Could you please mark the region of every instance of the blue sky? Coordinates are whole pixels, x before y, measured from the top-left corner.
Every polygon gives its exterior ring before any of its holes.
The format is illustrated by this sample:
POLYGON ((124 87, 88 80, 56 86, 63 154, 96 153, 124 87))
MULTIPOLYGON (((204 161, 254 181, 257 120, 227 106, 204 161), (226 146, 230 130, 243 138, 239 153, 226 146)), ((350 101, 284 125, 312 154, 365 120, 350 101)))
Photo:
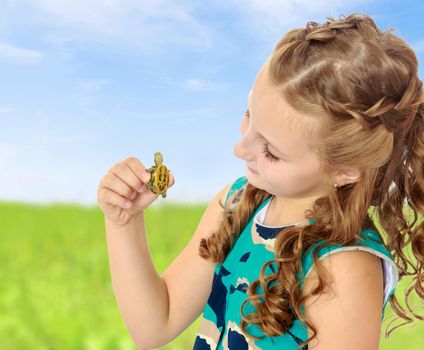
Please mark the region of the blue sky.
POLYGON ((130 0, 60 0, 0 1, 0 199, 47 203, 52 202, 74 202, 86 205, 96 204, 96 194, 99 181, 113 164, 130 156, 136 156, 147 167, 153 165, 153 153, 161 150, 166 165, 172 170, 177 183, 168 191, 166 202, 207 202, 227 183, 245 174, 245 163, 233 155, 233 146, 240 139, 239 123, 246 106, 247 95, 258 71, 280 37, 293 27, 304 27, 307 21, 325 22, 327 16, 360 12, 370 14, 383 31, 391 27, 414 48, 420 62, 420 76, 423 80, 424 30, 422 19, 424 4, 419 1, 369 1, 336 1, 220 0, 216 1, 130 0))

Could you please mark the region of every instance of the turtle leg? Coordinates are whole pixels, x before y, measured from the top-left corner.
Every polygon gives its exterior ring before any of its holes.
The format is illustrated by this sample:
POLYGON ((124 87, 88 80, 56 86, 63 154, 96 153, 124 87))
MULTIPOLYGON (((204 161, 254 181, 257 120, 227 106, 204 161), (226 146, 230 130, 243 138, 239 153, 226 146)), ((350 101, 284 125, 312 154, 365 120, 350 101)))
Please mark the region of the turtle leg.
POLYGON ((153 181, 152 181, 154 173, 154 168, 152 167, 149 168, 145 170, 150 173, 151 176, 149 181, 145 183, 147 189, 152 191, 153 189, 153 181))

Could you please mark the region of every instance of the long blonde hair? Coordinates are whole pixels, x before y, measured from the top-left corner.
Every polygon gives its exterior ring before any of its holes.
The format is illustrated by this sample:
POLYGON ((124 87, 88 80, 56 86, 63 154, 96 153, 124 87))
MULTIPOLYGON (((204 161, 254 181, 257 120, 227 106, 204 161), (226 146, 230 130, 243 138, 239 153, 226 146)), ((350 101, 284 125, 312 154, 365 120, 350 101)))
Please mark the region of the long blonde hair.
MULTIPOLYGON (((314 334, 299 346, 304 346, 316 336, 316 329, 302 314, 300 307, 309 295, 303 295, 296 276, 301 267, 301 256, 317 241, 325 239, 328 245, 339 244, 347 246, 353 244, 369 219, 369 209, 373 207, 375 216, 387 237, 385 244, 399 269, 399 277, 412 276, 413 280, 406 293, 406 305, 411 314, 421 320, 422 316, 414 312, 408 301, 412 288, 423 300, 424 223, 417 223, 417 215, 424 213, 424 98, 423 83, 417 76, 418 62, 413 50, 401 39, 393 34, 393 29, 381 31, 370 16, 354 13, 346 17, 340 14, 338 21, 330 16, 324 24, 309 21, 304 28, 296 28, 289 31, 278 41, 269 59, 268 76, 294 109, 318 118, 320 126, 318 142, 315 149, 322 163, 329 169, 357 168, 362 172, 358 182, 347 184, 314 201, 313 209, 305 211, 305 217, 314 219, 314 225, 285 228, 283 235, 278 235, 275 244, 275 258, 264 265, 258 279, 249 285, 247 295, 257 311, 248 315, 242 315, 241 328, 248 337, 259 338, 247 333, 246 323, 255 324, 268 336, 277 336, 286 332, 292 325, 295 318, 305 322, 314 334), (265 266, 273 262, 277 263, 278 271, 264 279, 265 266), (404 255, 404 250, 409 244, 416 261, 404 255), (265 292, 262 302, 255 293, 259 284, 265 292), (406 203, 413 215, 412 221, 402 212, 406 203), (266 286, 277 282, 272 288, 266 286)), ((200 242, 199 255, 206 259, 222 263, 239 235, 257 208, 270 194, 247 183, 239 202, 233 210, 220 203, 224 210, 218 230, 200 242)), ((396 328, 412 321, 393 294, 389 299, 394 312, 407 321, 387 332, 386 337, 396 328)), ((314 265, 317 270, 319 283, 311 295, 321 293, 327 286, 325 275, 314 253, 314 265)))

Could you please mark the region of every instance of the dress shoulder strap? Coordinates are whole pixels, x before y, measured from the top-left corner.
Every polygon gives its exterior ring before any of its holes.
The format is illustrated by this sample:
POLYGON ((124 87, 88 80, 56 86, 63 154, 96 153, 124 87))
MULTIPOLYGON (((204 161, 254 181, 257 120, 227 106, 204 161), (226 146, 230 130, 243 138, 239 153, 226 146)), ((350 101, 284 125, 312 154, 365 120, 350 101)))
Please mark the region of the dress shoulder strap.
POLYGON ((244 188, 247 183, 247 177, 245 176, 241 176, 234 181, 227 193, 224 203, 225 207, 230 208, 240 200, 241 195, 243 192, 244 188))

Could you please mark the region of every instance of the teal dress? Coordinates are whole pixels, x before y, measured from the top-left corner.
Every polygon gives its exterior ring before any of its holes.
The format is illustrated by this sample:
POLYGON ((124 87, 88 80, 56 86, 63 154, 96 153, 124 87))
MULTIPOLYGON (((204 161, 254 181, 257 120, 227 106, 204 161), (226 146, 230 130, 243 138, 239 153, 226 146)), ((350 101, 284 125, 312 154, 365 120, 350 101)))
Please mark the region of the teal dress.
MULTIPOLYGON (((308 336, 306 324, 295 318, 291 328, 283 335, 271 337, 264 334, 258 326, 254 325, 248 327, 248 333, 257 336, 266 336, 262 339, 256 340, 245 337, 240 328, 241 317, 240 312, 241 303, 247 298, 246 290, 249 284, 259 277, 260 270, 264 263, 275 258, 274 245, 277 233, 284 227, 298 226, 298 224, 274 227, 262 224, 272 196, 265 199, 256 210, 238 238, 222 264, 216 263, 211 292, 204 310, 193 348, 195 350, 229 349, 231 350, 258 349, 266 350, 270 349, 295 350, 302 341, 306 340, 308 336)), ((371 223, 370 227, 360 233, 363 238, 359 241, 360 245, 355 247, 334 246, 320 248, 318 252, 319 261, 323 259, 328 255, 347 250, 360 250, 367 251, 380 257, 384 273, 384 303, 382 309, 382 321, 384 317, 384 311, 389 298, 394 292, 398 282, 398 271, 390 253, 386 248, 375 226, 371 223)), ((230 207, 237 204, 248 178, 242 176, 235 181, 228 192, 225 201, 225 206, 230 207)), ((307 276, 313 264, 312 253, 321 240, 309 249, 302 259, 303 270, 307 276)), ((254 309, 251 303, 247 302, 243 307, 243 315, 251 313, 254 309)), ((277 267, 275 262, 265 269, 265 275, 274 273, 277 267)), ((263 288, 259 285, 256 293, 263 293, 263 288)), ((310 219, 308 223, 312 224, 314 220, 310 219)))

